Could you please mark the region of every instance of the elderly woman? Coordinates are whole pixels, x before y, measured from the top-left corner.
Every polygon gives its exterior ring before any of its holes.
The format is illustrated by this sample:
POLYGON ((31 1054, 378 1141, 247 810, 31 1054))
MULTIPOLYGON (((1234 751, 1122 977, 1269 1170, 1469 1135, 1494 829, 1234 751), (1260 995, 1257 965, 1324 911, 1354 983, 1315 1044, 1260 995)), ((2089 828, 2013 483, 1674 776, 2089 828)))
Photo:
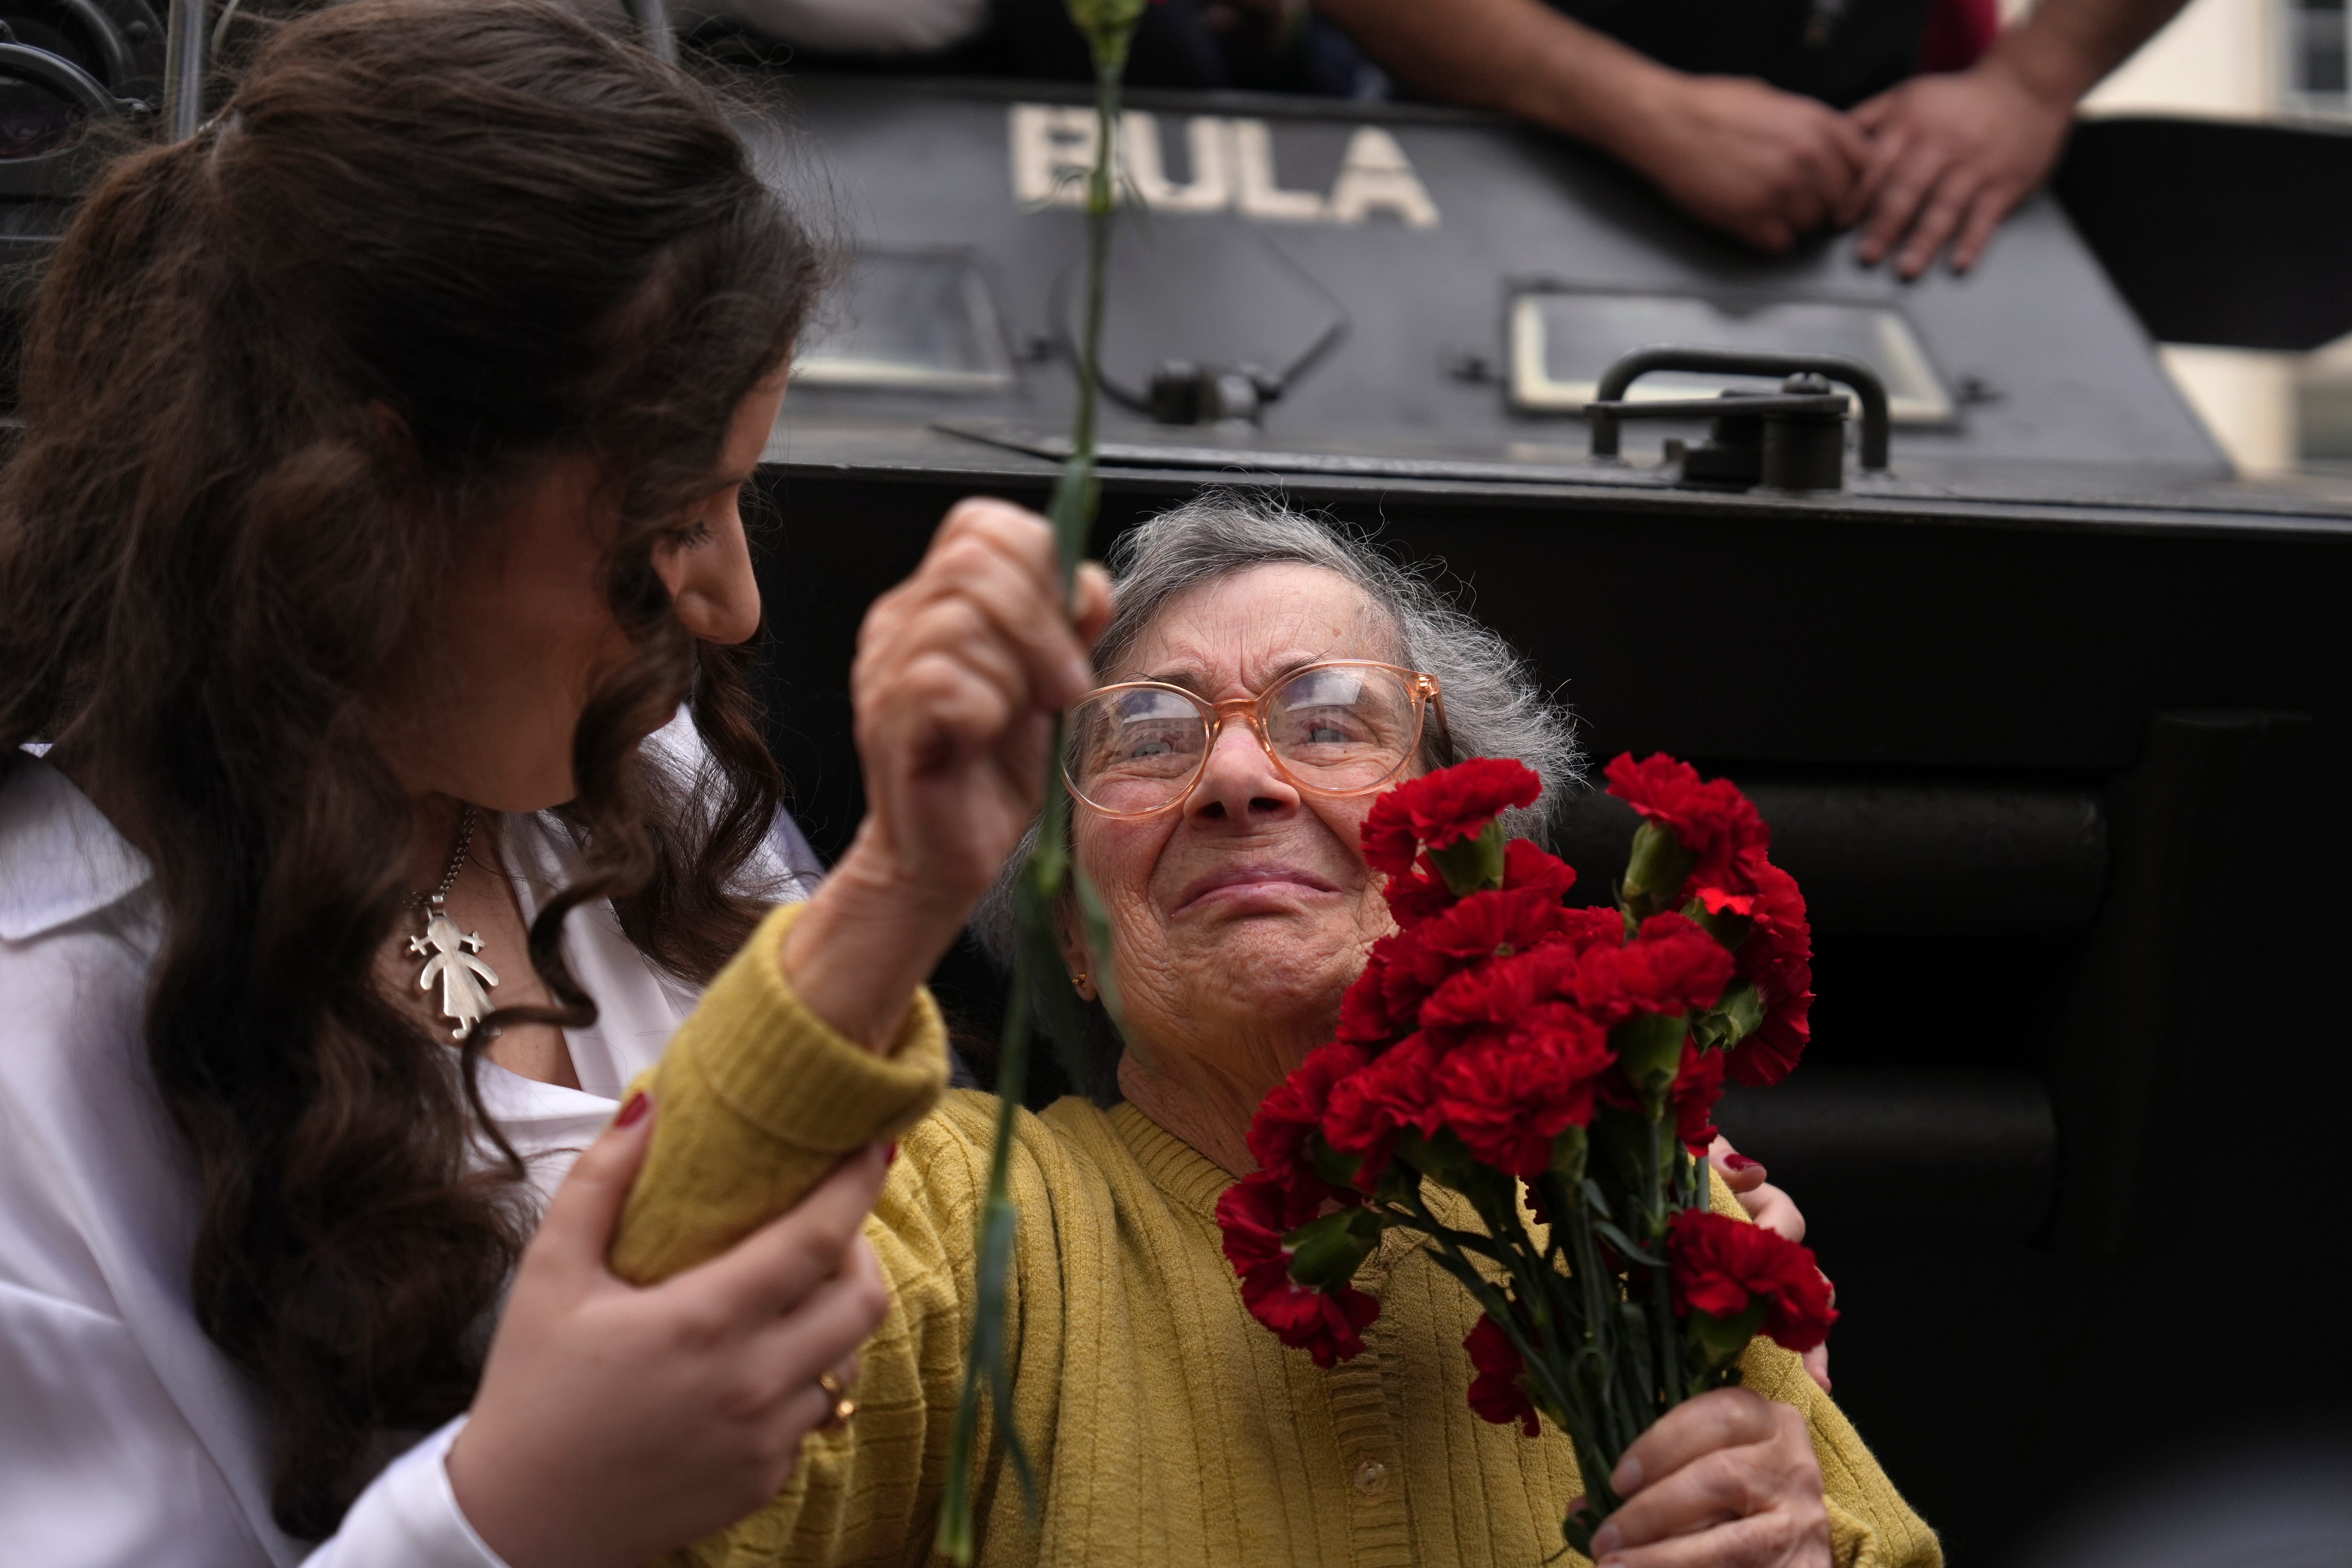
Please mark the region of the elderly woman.
MULTIPOLYGON (((1562 783, 1573 763, 1568 729, 1503 643, 1389 563, 1277 508, 1212 497, 1158 518, 1120 542, 1116 611, 1098 644, 1101 681, 1073 714, 1074 851, 1108 908, 1111 952, 1066 946, 1082 995, 1116 966, 1128 1045, 1099 1029, 1086 1095, 1015 1120, 1011 1414, 1038 1466, 1039 1511, 1031 1518, 1009 1477, 979 1499, 988 1563, 1541 1563, 1559 1552, 1560 1521, 1582 1488, 1568 1440, 1486 1424, 1465 1403, 1472 1302, 1421 1250, 1394 1235, 1356 1281, 1383 1301, 1364 1355, 1323 1371, 1252 1321, 1222 1253, 1213 1205, 1251 1160, 1244 1134, 1264 1094, 1332 1030, 1340 997, 1389 921, 1358 831, 1381 784, 1474 753, 1516 754, 1562 783), (1396 738, 1381 769, 1338 779, 1315 766, 1313 738, 1346 710, 1396 738), (1162 758, 1149 778, 1098 768, 1090 735, 1124 725, 1123 754, 1162 758)), ((687 1266, 754 1225, 863 1141, 896 1131, 904 1142, 866 1232, 894 1289, 888 1321, 865 1349, 855 1419, 811 1439, 786 1491, 692 1557, 699 1563, 921 1562, 929 1552, 972 1307, 975 1227, 997 1104, 976 1091, 937 1096, 946 1058, 938 1014, 915 985, 1031 817, 1050 710, 1081 683, 1043 528, 1008 507, 970 502, 950 516, 923 568, 870 615, 854 678, 872 813, 814 903, 780 910, 715 986, 648 1086, 659 1120, 614 1255, 622 1275, 651 1279, 687 1266)), ((1680 1406, 1632 1449, 1614 1479, 1629 1500, 1594 1543, 1603 1562, 1630 1568, 1937 1563, 1937 1544, 1795 1358, 1761 1341, 1745 1357, 1745 1384, 1680 1406)))

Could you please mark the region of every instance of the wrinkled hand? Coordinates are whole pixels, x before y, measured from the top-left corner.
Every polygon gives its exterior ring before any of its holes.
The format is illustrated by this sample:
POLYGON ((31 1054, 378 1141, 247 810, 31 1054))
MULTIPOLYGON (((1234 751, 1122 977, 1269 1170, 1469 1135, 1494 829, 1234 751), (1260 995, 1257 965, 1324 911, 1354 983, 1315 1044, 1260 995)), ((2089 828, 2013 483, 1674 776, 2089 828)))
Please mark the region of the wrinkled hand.
POLYGON ((1685 210, 1763 250, 1780 252, 1832 220, 1849 201, 1871 152, 1867 140, 1854 121, 1819 102, 1747 78, 1670 76, 1663 99, 1627 136, 1621 153, 1685 210))
POLYGON ((1109 618, 1110 582, 1098 565, 1080 568, 1075 616, 1064 602, 1055 545, 1045 519, 1004 501, 973 499, 951 509, 914 575, 874 602, 862 626, 850 679, 867 810, 851 847, 788 933, 778 955, 786 978, 807 1006, 846 1036, 879 1051, 893 1038, 912 994, 958 932, 1041 806, 1054 715, 1094 685, 1087 652, 1109 618))
POLYGON ((512 1568, 629 1568, 727 1526, 769 1500, 793 1473, 803 1439, 831 1415, 831 1401, 814 1381, 823 1373, 854 1380, 856 1350, 885 1319, 887 1286, 859 1226, 879 1193, 887 1158, 877 1147, 853 1155, 793 1208, 712 1260, 644 1289, 614 1277, 604 1262, 624 1201, 649 1146, 653 1115, 629 1125, 617 1122, 583 1153, 521 1260, 466 1426, 445 1461, 457 1505, 479 1535, 512 1568))
POLYGON ((1669 1411, 1626 1451, 1611 1479, 1623 1503, 1596 1531, 1591 1546, 1599 1568, 1831 1568, 1831 1539, 1822 1477, 1803 1416, 1791 1406, 1766 1401, 1747 1389, 1730 1388, 1710 1392, 1669 1411))
MULTIPOLYGON (((1718 1135, 1708 1151, 1710 1161, 1752 1221, 1794 1242, 1803 1242, 1807 1228, 1803 1215, 1785 1191, 1767 1184, 1767 1167, 1737 1151, 1727 1140, 1718 1135)), ((1804 1369, 1824 1393, 1832 1392, 1827 1342, 1802 1355, 1804 1369)))
POLYGON ((1041 805, 1053 717, 1094 685, 1087 651, 1109 616, 1108 579, 1091 564, 1080 574, 1078 626, 1063 605, 1055 542, 1045 520, 1007 502, 973 498, 951 509, 914 576, 875 601, 861 630, 850 684, 868 806, 856 851, 882 855, 951 910, 957 923, 995 876, 1041 805))
POLYGON ((1894 269, 1906 279, 1920 276, 1947 245, 1952 270, 1964 273, 1975 264, 1999 224, 2044 178, 2062 148, 2072 120, 2072 100, 2037 90, 1995 54, 1963 73, 1915 77, 1853 109, 1851 119, 1871 137, 1867 166, 1839 216, 1843 224, 1863 223, 1857 256, 1871 265, 1900 246, 1894 269))

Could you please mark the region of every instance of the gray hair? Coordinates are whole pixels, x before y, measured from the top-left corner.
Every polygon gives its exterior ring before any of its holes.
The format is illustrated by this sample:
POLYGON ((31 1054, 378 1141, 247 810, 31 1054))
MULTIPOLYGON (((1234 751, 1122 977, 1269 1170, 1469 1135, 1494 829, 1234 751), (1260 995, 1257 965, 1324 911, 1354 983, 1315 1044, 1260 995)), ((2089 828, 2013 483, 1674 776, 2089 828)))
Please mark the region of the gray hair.
MULTIPOLYGON (((1097 668, 1116 668, 1174 599, 1196 587, 1261 565, 1304 564, 1328 570, 1354 584, 1389 622, 1394 662, 1436 678, 1446 719, 1446 734, 1427 736, 1427 765, 1439 768, 1476 756, 1517 758, 1543 777, 1544 792, 1533 807, 1506 815, 1507 831, 1543 839, 1562 797, 1580 782, 1580 755, 1570 714, 1543 691, 1531 668, 1502 637, 1459 608, 1426 571, 1404 566, 1363 536, 1291 510, 1273 496, 1213 489, 1138 525, 1117 540, 1108 556, 1117 592, 1115 614, 1097 649, 1097 668)), ((1123 1046, 1099 1003, 1085 1006, 1086 1039, 1055 1041, 1078 1090, 1105 1105, 1117 1100, 1117 1068, 1123 1046)), ((990 957, 1009 969, 1017 947, 1011 889, 1036 841, 1034 825, 973 914, 972 931, 990 957)))

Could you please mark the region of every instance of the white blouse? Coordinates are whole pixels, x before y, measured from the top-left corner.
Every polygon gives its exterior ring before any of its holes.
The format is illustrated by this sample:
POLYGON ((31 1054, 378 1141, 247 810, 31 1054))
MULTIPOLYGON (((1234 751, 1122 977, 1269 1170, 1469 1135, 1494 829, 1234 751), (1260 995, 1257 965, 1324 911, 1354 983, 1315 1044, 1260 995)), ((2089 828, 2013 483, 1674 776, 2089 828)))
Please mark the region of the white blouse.
MULTIPOLYGON (((0 1562, 58 1568, 310 1564, 311 1568, 504 1568, 457 1511, 442 1461, 462 1415, 398 1458, 357 1500, 335 1537, 314 1547, 286 1536, 271 1521, 264 1430, 246 1383, 196 1324, 188 1283, 200 1188, 190 1154, 163 1109, 146 1063, 142 1016, 160 926, 147 863, 60 772, 35 756, 0 754, 0 1562)), ((579 1090, 541 1083, 483 1062, 484 1100, 530 1167, 542 1201, 614 1112, 622 1087, 657 1059, 697 994, 655 970, 623 933, 609 903, 577 910, 563 934, 566 958, 601 1013, 594 1026, 567 1032, 579 1090)), ((563 880, 574 843, 552 816, 507 816, 499 840, 527 921, 563 880)), ((769 897, 804 898, 819 872, 803 839, 781 815, 759 874, 769 897)), ((699 742, 683 716, 647 744, 689 768, 699 742)))

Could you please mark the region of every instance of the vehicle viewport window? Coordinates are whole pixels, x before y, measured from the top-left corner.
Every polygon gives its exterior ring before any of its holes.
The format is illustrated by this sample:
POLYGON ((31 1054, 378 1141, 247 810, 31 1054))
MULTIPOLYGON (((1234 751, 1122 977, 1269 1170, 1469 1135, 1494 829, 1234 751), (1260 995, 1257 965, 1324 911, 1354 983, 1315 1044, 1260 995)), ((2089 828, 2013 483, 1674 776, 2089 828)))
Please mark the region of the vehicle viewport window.
MULTIPOLYGON (((1887 385, 1890 418, 1898 424, 1930 425, 1950 421, 1955 405, 1913 328, 1899 311, 1883 306, 1828 301, 1730 302, 1696 296, 1543 289, 1518 292, 1510 310, 1510 389, 1513 405, 1529 412, 1576 412, 1594 398, 1599 381, 1610 363, 1634 349, 1663 343, 1727 350, 1835 354, 1874 367, 1887 385)), ((1678 372, 1645 375, 1629 393, 1635 400, 1682 399, 1727 389, 1773 391, 1778 384, 1751 377, 1678 372)))
POLYGON ((794 381, 811 385, 946 393, 993 393, 1012 389, 1015 376, 997 309, 982 270, 970 256, 957 251, 868 251, 855 258, 844 284, 828 299, 805 333, 792 373, 794 381))

